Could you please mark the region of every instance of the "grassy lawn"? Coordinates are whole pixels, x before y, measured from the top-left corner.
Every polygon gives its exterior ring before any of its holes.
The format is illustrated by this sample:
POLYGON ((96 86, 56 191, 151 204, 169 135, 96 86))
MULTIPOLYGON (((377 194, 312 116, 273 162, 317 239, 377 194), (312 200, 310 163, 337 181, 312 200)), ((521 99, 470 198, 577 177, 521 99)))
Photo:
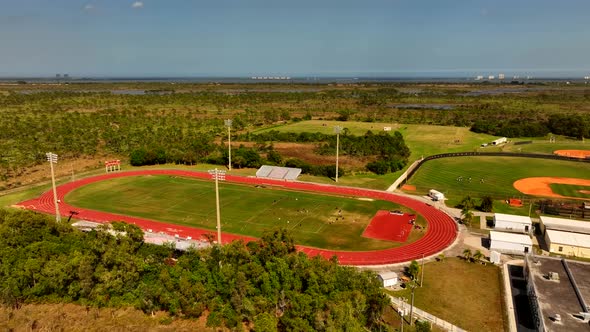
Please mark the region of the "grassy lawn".
POLYGON ((572 197, 577 197, 581 198, 590 199, 590 186, 571 185, 567 184, 561 184, 551 183, 550 187, 554 193, 565 196, 572 197), (584 193, 580 191, 586 191, 584 193))
POLYGON ((590 163, 524 158, 502 157, 459 157, 432 160, 425 163, 407 183, 413 185, 418 189, 414 193, 425 193, 430 189, 435 189, 444 193, 452 202, 457 201, 468 195, 479 197, 487 195, 500 199, 507 199, 511 197, 521 197, 526 196, 513 188, 513 182, 521 178, 541 176, 552 176, 590 179, 590 163), (457 181, 458 177, 463 177, 462 181, 457 181))
MULTIPOLYGON (((427 312, 469 331, 500 331, 504 330, 502 302, 501 278, 500 269, 493 265, 484 265, 473 263, 469 263, 457 258, 447 258, 442 262, 433 262, 425 265, 424 276, 424 287, 415 289, 415 306, 427 312)), ((411 298, 411 293, 409 289, 390 293, 399 297, 411 298)))
POLYGON ((554 151, 559 150, 568 150, 572 149, 579 150, 590 150, 590 142, 584 142, 580 140, 576 140, 563 138, 563 139, 558 138, 556 143, 550 143, 546 140, 530 139, 518 138, 512 140, 516 141, 520 141, 533 140, 533 144, 525 144, 521 145, 507 144, 502 150, 506 152, 540 153, 550 154, 554 154, 554 151))
MULTIPOLYGON (((222 229, 227 232, 258 237, 266 230, 283 227, 291 230, 298 244, 337 250, 372 250, 389 248, 402 245, 401 243, 364 238, 361 234, 377 211, 383 209, 398 209, 410 212, 407 208, 385 201, 369 201, 339 196, 318 195, 306 192, 291 191, 275 188, 259 188, 249 185, 222 183, 220 185, 220 195, 222 218, 222 229), (340 209, 344 219, 338 218, 340 209)), ((214 186, 213 182, 172 176, 142 176, 119 178, 95 183, 79 188, 66 196, 66 201, 72 205, 102 211, 147 218, 175 224, 198 227, 215 230, 216 220, 214 186)), ((413 231, 406 243, 417 240, 422 233, 413 231)), ((424 225, 425 221, 419 216, 417 223, 424 225)))

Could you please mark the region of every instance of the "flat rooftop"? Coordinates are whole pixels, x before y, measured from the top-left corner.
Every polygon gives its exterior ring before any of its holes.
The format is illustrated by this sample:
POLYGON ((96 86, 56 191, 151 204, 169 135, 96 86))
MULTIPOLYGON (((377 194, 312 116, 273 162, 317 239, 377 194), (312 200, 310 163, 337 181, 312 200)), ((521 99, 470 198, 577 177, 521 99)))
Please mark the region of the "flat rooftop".
MULTIPOLYGON (((560 258, 542 257, 538 256, 530 257, 527 257, 527 263, 529 270, 529 282, 533 282, 535 289, 538 303, 541 313, 544 326, 547 331, 590 331, 590 325, 573 316, 573 314, 577 314, 582 311, 582 306, 576 295, 574 288, 566 272, 563 264, 560 258), (559 281, 549 280, 547 276, 550 271, 559 274, 559 281), (550 318, 559 313, 561 317, 561 322, 555 322, 550 318)), ((586 303, 590 303, 590 286, 587 281, 590 280, 590 264, 568 260, 567 263, 579 288, 580 292, 586 303)))
POLYGON ((544 216, 540 216, 540 219, 544 226, 548 229, 564 231, 570 231, 587 234, 590 234, 590 222, 570 219, 559 218, 544 216))
POLYGON ((553 230, 548 229, 546 232, 551 242, 552 243, 561 244, 579 247, 590 248, 590 234, 584 234, 553 230))
POLYGON ((490 237, 491 241, 501 241, 505 242, 523 244, 527 245, 532 246, 532 241, 530 237, 530 236, 523 234, 519 234, 504 232, 494 231, 490 231, 490 237))
POLYGON ((530 217, 526 216, 521 216, 508 214, 496 213, 494 215, 494 219, 497 221, 501 221, 517 223, 531 225, 532 221, 530 217))

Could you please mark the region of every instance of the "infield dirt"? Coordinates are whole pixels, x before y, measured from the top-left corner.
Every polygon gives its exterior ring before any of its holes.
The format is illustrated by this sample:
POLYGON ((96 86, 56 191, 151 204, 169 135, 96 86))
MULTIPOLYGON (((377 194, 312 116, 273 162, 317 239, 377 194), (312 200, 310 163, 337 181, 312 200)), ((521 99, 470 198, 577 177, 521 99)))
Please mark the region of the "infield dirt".
POLYGON ((516 189, 525 194, 539 196, 562 198, 569 198, 569 197, 557 194, 552 191, 550 184, 564 184, 586 186, 590 186, 590 180, 573 178, 549 177, 532 177, 530 178, 526 178, 515 181, 513 185, 516 189))

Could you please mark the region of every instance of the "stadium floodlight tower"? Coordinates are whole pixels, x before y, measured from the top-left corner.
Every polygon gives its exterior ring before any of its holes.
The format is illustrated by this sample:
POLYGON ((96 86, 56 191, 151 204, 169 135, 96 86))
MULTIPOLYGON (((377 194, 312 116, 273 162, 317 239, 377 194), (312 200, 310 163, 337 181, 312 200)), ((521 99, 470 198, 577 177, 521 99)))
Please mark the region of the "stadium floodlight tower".
POLYGON ((218 245, 221 245, 221 234, 220 211, 219 189, 218 182, 220 181, 224 181, 225 179, 225 171, 215 168, 214 170, 210 170, 208 171, 209 173, 215 181, 216 203, 217 230, 217 239, 218 245))
POLYGON ((47 159, 50 164, 52 182, 52 186, 54 199, 54 203, 56 214, 56 222, 61 222, 61 218, 59 210, 57 194, 55 182, 54 169, 53 164, 56 164, 58 159, 58 155, 54 153, 50 152, 49 151, 46 155, 47 159))
POLYGON ((339 136, 342 130, 342 127, 340 126, 335 126, 334 129, 335 134, 336 132, 337 137, 336 156, 336 161, 335 178, 335 182, 338 182, 338 177, 339 159, 339 136))
POLYGON ((230 119, 224 120, 224 122, 225 125, 228 129, 228 154, 229 160, 228 165, 228 169, 231 171, 232 166, 231 161, 231 132, 232 120, 230 119))

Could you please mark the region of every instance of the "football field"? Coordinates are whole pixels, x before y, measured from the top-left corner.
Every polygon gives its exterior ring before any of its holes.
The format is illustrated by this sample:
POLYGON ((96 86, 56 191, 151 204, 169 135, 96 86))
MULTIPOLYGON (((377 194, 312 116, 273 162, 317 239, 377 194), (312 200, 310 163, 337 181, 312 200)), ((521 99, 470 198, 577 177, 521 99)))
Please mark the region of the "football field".
MULTIPOLYGON (((412 213, 410 209, 391 202, 321 194, 288 190, 284 188, 220 182, 219 186, 220 198, 222 231, 237 234, 260 237, 264 231, 279 228, 286 228, 291 231, 297 243, 314 247, 338 250, 372 250, 390 248, 402 245, 402 243, 365 238, 360 236, 378 210, 386 210, 397 209, 412 213)), ((155 175, 118 178, 92 183, 74 190, 65 197, 66 202, 72 205, 95 210, 151 219, 169 223, 216 230, 216 218, 214 182, 177 176, 155 175)), ((416 241, 422 234, 413 231, 405 244, 416 241)), ((420 216, 417 223, 426 224, 420 216)))

